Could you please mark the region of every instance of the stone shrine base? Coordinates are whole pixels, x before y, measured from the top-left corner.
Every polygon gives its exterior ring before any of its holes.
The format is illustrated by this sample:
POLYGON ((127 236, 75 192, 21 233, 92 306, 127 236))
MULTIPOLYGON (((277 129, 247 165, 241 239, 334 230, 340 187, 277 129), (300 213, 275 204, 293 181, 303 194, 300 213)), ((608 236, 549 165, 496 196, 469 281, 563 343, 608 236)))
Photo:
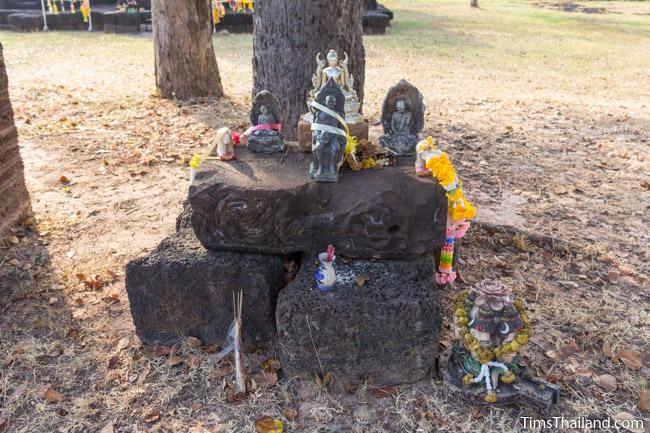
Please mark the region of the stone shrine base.
POLYGON ((144 344, 159 343, 169 345, 175 344, 185 336, 193 336, 208 344, 222 344, 233 318, 233 291, 243 290, 243 337, 246 344, 267 343, 275 337, 274 314, 278 285, 284 277, 283 262, 281 256, 232 253, 211 251, 203 248, 196 238, 193 231, 185 228, 163 240, 149 255, 132 260, 126 267, 126 287, 137 335, 144 344))
POLYGON ((243 321, 243 341, 245 346, 260 344, 267 345, 278 339, 283 368, 289 375, 310 376, 320 371, 318 356, 325 371, 331 373, 339 384, 357 384, 364 381, 380 386, 412 382, 425 378, 433 366, 438 352, 438 340, 442 324, 437 290, 433 281, 434 261, 431 256, 408 261, 397 260, 376 262, 363 260, 347 261, 339 258, 335 265, 339 279, 332 292, 324 294, 315 288, 314 272, 317 265, 313 257, 303 256, 302 265, 294 281, 280 291, 286 277, 281 256, 205 250, 189 228, 181 228, 179 232, 164 239, 152 253, 129 262, 126 269, 126 286, 137 335, 143 343, 173 345, 187 336, 197 337, 206 344, 223 344, 233 317, 232 303, 233 291, 242 289, 244 294, 243 321), (360 287, 356 279, 365 280, 360 287))
POLYGON ((339 183, 326 183, 316 182, 309 178, 310 155, 295 153, 255 154, 241 147, 236 149, 237 159, 232 161, 205 161, 198 170, 188 192, 192 210, 191 225, 203 246, 208 249, 258 254, 277 254, 304 253, 305 257, 315 257, 326 249, 328 244, 334 245, 338 254, 346 258, 407 260, 430 255, 444 245, 445 235, 447 200, 443 188, 432 178, 416 177, 413 161, 404 159, 396 165, 377 170, 364 170, 353 172, 346 168, 341 168, 339 183))
MULTIPOLYGON (((311 152, 312 138, 311 124, 300 120, 298 123, 298 150, 302 152, 311 152)), ((367 121, 362 122, 364 123, 354 124, 349 124, 350 132, 351 135, 357 137, 358 141, 363 139, 368 140, 369 134, 369 125, 367 121)))
POLYGON ((310 257, 303 260, 299 276, 279 294, 276 313, 278 334, 282 365, 289 375, 311 376, 320 371, 319 358, 324 372, 330 372, 338 382, 356 384, 366 381, 378 386, 384 386, 417 381, 425 378, 433 366, 437 355, 441 321, 438 293, 433 282, 434 268, 433 258, 423 258, 411 261, 395 261, 375 262, 358 260, 347 262, 338 259, 335 265, 339 279, 332 292, 322 293, 315 286, 314 275, 317 265, 310 257), (368 279, 360 287, 357 283, 356 278, 368 279))

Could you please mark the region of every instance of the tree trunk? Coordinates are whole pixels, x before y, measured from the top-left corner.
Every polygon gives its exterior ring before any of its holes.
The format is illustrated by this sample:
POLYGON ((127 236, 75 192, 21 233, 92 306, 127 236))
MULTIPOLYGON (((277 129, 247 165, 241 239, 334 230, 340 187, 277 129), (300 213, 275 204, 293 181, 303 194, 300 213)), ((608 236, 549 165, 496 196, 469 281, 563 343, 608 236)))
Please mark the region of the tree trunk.
POLYGON ((212 43, 209 0, 154 0, 152 4, 152 14, 156 80, 159 95, 168 99, 185 99, 204 96, 223 96, 223 90, 212 43))
POLYGON ((478 7, 478 0, 471 0, 471 5, 470 3, 471 7, 479 8, 478 7))
POLYGON ((16 223, 30 211, 30 201, 24 180, 24 170, 22 160, 19 152, 17 131, 15 126, 11 104, 8 92, 8 81, 4 61, 2 45, 0 43, 0 198, 0 237, 7 233, 12 225, 16 223))
POLYGON ((349 55, 349 67, 355 81, 354 85, 359 97, 359 102, 363 101, 363 91, 365 64, 365 53, 362 40, 362 21, 361 17, 363 0, 264 0, 255 3, 253 72, 254 76, 254 94, 266 88, 276 95, 280 102, 282 114, 283 135, 290 140, 297 140, 297 124, 301 115, 307 112, 306 98, 312 86, 311 77, 317 66, 315 58, 319 51, 324 59, 330 49, 337 50, 341 59, 346 51, 349 55))

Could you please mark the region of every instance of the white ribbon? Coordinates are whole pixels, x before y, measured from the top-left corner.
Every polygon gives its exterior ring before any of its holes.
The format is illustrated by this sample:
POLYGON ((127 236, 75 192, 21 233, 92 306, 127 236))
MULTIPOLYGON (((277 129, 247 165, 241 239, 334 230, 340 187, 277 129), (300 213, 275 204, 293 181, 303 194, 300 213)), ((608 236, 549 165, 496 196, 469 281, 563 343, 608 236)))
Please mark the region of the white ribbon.
POLYGON ((492 385, 490 377, 490 367, 498 368, 502 370, 503 372, 507 372, 509 370, 505 364, 498 362, 489 362, 485 364, 482 364, 479 376, 473 379, 472 383, 477 383, 484 379, 485 379, 486 388, 488 392, 493 390, 492 385))
POLYGON ((335 134, 340 135, 347 138, 347 136, 346 131, 343 130, 329 125, 319 124, 312 123, 311 128, 312 131, 323 131, 335 134))
POLYGON ((330 115, 340 122, 344 126, 345 130, 339 128, 333 127, 326 125, 317 124, 313 122, 311 127, 312 131, 317 130, 321 131, 325 131, 344 136, 347 140, 348 132, 347 134, 348 126, 345 121, 339 114, 325 106, 322 105, 315 101, 311 101, 311 106, 317 109, 330 115))

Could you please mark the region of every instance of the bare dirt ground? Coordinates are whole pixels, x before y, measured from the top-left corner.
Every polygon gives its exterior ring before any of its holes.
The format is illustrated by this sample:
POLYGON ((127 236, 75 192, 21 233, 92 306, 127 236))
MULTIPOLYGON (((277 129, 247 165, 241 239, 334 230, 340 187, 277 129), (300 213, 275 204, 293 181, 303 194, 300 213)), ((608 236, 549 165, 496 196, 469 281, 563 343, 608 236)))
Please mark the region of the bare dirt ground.
MULTIPOLYGON (((521 416, 542 416, 524 405, 506 408, 475 406, 448 392, 437 377, 383 393, 366 384, 344 395, 323 391, 314 383, 285 377, 269 389, 259 389, 241 403, 228 403, 224 386, 231 373, 215 363, 208 353, 188 343, 175 348, 178 359, 160 349, 142 347, 134 334, 123 278, 127 261, 150 250, 172 230, 187 188, 187 160, 212 139, 216 126, 244 127, 250 97, 252 36, 217 36, 214 44, 228 98, 177 103, 153 98, 153 54, 151 38, 78 33, 20 34, 0 33, 8 69, 10 88, 35 217, 15 230, 20 243, 0 245, 0 331, 0 432, 253 432, 255 420, 266 414, 284 420, 289 432, 439 432, 540 431, 524 428, 521 416)), ((536 337, 523 352, 534 373, 563 386, 563 397, 554 415, 599 418, 630 416, 650 422, 639 401, 650 381, 650 250, 650 21, 648 2, 592 2, 580 4, 617 10, 616 15, 564 12, 520 2, 481 2, 481 10, 471 10, 464 2, 386 1, 397 16, 386 36, 367 37, 366 115, 376 124, 384 91, 402 76, 421 88, 428 108, 425 129, 450 154, 480 215, 462 247, 462 281, 444 295, 446 317, 450 317, 453 292, 492 274, 517 288, 527 303, 536 337), (598 384, 605 373, 615 377, 615 390, 598 384)), ((272 352, 249 355, 248 372, 256 372, 272 352)), ((451 332, 447 322, 443 347, 449 344, 451 332)))

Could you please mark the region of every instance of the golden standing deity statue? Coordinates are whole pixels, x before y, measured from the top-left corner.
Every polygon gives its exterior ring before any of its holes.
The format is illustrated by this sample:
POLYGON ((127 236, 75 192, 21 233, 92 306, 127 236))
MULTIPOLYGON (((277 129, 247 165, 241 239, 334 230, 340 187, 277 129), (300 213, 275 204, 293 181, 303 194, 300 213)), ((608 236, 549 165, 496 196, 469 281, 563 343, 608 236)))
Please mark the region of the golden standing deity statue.
POLYGON ((310 92, 306 103, 311 111, 303 116, 303 120, 309 123, 313 122, 313 116, 311 110, 311 102, 315 100, 316 96, 320 90, 330 78, 333 78, 342 90, 345 97, 345 119, 347 124, 355 124, 363 122, 363 118, 359 112, 360 104, 354 86, 354 79, 348 68, 349 57, 345 51, 344 55, 344 59, 340 60, 336 51, 330 50, 325 60, 322 59, 320 51, 316 57, 317 68, 312 77, 313 88, 310 92))

